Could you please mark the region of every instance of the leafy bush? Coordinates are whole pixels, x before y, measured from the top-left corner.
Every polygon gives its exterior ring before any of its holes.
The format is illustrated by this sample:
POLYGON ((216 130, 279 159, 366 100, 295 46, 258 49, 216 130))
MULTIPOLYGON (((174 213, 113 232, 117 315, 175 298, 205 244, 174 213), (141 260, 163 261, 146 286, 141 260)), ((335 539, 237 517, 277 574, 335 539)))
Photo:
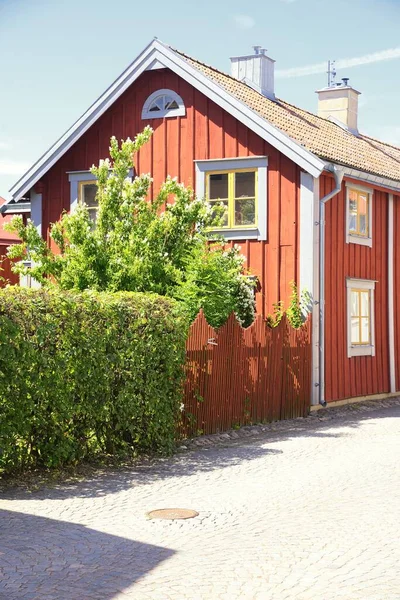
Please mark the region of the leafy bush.
POLYGON ((79 293, 9 288, 0 291, 0 473, 38 465, 53 466, 73 462, 101 453, 137 452, 144 451, 169 452, 173 447, 180 406, 187 323, 175 301, 152 294, 126 293, 111 294, 92 292, 79 293))
POLYGON ((253 322, 255 309, 252 283, 242 274, 243 270, 244 258, 240 253, 237 245, 221 253, 220 246, 208 245, 204 247, 199 246, 192 254, 186 270, 186 277, 174 291, 174 296, 183 302, 192 322, 202 307, 207 320, 213 327, 219 327, 226 321, 227 317, 233 310, 236 314, 238 319, 242 326, 247 327, 253 322))
POLYGON ((284 302, 282 300, 273 304, 273 314, 268 315, 267 320, 269 327, 276 327, 280 322, 284 314, 286 314, 289 322, 293 328, 298 329, 303 325, 307 315, 312 311, 312 302, 310 294, 306 291, 299 293, 296 283, 294 281, 290 282, 291 293, 288 306, 285 310, 284 302))
POLYGON ((133 156, 150 138, 152 131, 149 126, 132 141, 128 139, 119 144, 113 136, 110 143, 110 157, 91 169, 98 182, 97 198, 99 207, 96 222, 91 221, 87 208, 80 204, 72 214, 64 214, 59 222, 52 225, 50 235, 59 250, 58 254, 51 251, 31 222, 25 227, 20 216, 15 216, 6 229, 18 234, 22 242, 9 248, 8 256, 21 261, 13 268, 24 275, 28 271, 23 261, 27 259, 32 261, 31 275, 44 286, 56 286, 66 290, 129 291, 152 292, 178 299, 185 304, 190 315, 195 317, 201 305, 212 325, 219 326, 234 309, 242 323, 250 324, 254 317, 254 304, 251 284, 243 275, 244 256, 240 258, 237 251, 226 252, 223 241, 214 242, 212 254, 208 249, 210 229, 221 221, 224 209, 222 205, 211 208, 204 200, 195 198, 193 191, 168 176, 157 194, 149 200, 152 182, 151 177, 145 174, 129 180, 129 172, 134 167, 133 156), (202 265, 201 257, 207 257, 202 265))

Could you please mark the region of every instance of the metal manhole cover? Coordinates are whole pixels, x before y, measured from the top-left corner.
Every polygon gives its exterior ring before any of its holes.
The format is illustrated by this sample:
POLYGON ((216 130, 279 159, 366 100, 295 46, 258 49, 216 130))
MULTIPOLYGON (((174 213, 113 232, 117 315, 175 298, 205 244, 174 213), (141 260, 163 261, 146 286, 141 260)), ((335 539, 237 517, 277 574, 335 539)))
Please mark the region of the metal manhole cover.
POLYGON ((181 509, 177 508, 171 509, 161 509, 150 511, 147 515, 148 518, 153 519, 176 520, 181 519, 188 519, 193 518, 199 515, 199 512, 189 509, 181 509))

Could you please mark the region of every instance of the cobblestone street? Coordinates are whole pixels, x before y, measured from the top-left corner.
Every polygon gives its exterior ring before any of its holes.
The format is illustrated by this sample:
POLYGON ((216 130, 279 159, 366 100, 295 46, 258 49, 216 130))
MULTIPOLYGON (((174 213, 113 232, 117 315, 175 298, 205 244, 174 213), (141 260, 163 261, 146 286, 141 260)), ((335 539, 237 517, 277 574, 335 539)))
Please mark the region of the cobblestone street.
POLYGON ((0 563, 1 567, 0 598, 4 600, 286 600, 400 600, 400 404, 398 399, 386 402, 320 411, 305 419, 252 428, 190 443, 173 458, 141 463, 134 467, 105 473, 81 483, 47 488, 31 493, 21 490, 2 492, 0 503, 0 563), (189 508, 200 512, 198 517, 185 521, 148 520, 145 513, 156 508, 189 508))

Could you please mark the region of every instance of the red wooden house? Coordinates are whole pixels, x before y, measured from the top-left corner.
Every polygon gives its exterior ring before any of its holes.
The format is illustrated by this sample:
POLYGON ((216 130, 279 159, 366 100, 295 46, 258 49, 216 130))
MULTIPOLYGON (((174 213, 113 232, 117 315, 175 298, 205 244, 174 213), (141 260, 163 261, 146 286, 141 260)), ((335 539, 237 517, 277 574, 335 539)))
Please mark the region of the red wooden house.
POLYGON ((72 127, 36 163, 11 189, 12 202, 31 202, 32 218, 43 236, 48 238, 49 223, 56 221, 64 209, 71 210, 81 201, 92 202, 97 184, 88 169, 108 154, 109 137, 133 137, 149 123, 155 131, 150 144, 140 151, 136 164, 138 172, 151 172, 155 192, 168 174, 193 187, 199 196, 223 200, 227 207, 226 220, 221 232, 230 243, 239 242, 250 269, 258 278, 257 309, 266 316, 278 300, 288 301, 291 280, 312 295, 313 329, 313 404, 400 391, 400 346, 399 295, 394 294, 400 283, 400 249, 395 232, 400 230, 400 149, 361 134, 357 128, 358 93, 344 80, 319 91, 318 117, 275 97, 274 88, 274 61, 258 46, 251 55, 232 58, 231 76, 187 56, 155 39, 72 127))

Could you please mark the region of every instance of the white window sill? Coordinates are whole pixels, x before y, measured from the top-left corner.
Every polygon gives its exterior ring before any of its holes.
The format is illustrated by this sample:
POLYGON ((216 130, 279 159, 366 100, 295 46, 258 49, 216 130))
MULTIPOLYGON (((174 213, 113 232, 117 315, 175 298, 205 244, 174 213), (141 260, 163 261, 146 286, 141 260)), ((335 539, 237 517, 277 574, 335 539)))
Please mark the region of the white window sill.
POLYGON ((360 345, 361 346, 356 345, 358 346, 350 346, 348 349, 348 356, 349 358, 359 356, 375 356, 375 347, 371 345, 364 345, 366 346, 360 345))
POLYGON ((352 243, 369 247, 372 247, 372 238, 359 236, 352 234, 348 233, 347 236, 347 243, 352 243))
POLYGON ((227 240, 245 240, 250 239, 261 240, 265 239, 259 229, 257 227, 253 228, 249 228, 221 229, 213 229, 210 233, 211 237, 213 234, 223 236, 227 240))

